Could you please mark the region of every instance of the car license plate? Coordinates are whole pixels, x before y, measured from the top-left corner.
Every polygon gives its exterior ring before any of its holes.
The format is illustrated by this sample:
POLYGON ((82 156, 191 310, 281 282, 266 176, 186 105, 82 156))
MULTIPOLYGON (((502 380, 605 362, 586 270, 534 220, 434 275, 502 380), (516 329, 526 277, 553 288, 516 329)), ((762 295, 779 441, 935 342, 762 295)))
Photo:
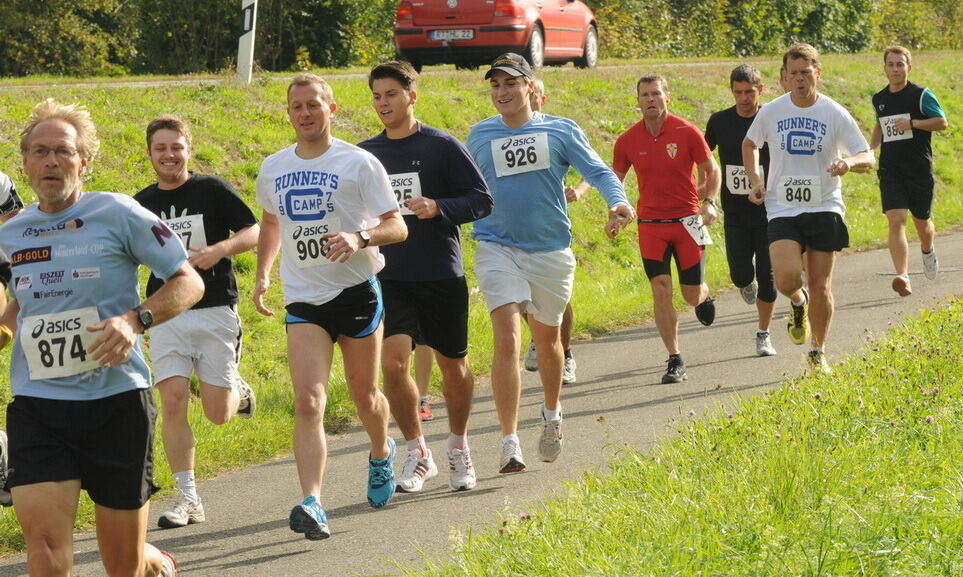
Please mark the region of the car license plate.
POLYGON ((436 41, 465 40, 472 40, 474 36, 474 29, 448 29, 446 30, 437 30, 431 31, 430 36, 431 40, 436 41))

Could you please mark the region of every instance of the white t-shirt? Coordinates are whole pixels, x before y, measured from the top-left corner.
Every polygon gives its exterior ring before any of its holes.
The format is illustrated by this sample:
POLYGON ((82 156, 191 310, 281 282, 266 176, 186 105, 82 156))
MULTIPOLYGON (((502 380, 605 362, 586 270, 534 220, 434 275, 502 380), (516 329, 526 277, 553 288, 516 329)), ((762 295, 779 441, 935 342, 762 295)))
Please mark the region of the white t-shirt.
POLYGON ((759 148, 768 142, 770 155, 770 173, 765 204, 769 220, 782 217, 789 217, 808 212, 835 212, 844 217, 845 209, 841 194, 841 179, 830 175, 827 171, 835 158, 854 155, 870 149, 854 119, 845 108, 827 96, 820 94, 813 105, 803 109, 792 102, 790 94, 786 94, 761 107, 746 136, 759 148))
POLYGON ((311 159, 300 158, 292 145, 265 159, 257 179, 257 202, 267 212, 276 216, 280 225, 282 259, 280 269, 285 295, 285 303, 300 302, 319 305, 334 299, 342 290, 365 282, 383 268, 384 260, 376 246, 360 250, 344 263, 334 263, 323 256, 324 233, 353 232, 372 228, 380 224, 379 215, 399 209, 387 174, 379 161, 372 154, 336 138, 331 147, 321 156, 311 159))

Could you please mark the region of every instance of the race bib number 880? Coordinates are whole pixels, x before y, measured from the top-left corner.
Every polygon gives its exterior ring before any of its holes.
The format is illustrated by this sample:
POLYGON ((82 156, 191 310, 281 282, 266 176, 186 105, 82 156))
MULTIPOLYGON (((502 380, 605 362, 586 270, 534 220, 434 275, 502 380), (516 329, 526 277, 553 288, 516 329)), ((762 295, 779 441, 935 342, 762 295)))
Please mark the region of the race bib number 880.
POLYGON ((910 113, 901 114, 882 117, 879 120, 884 142, 888 142, 912 139, 913 137, 912 130, 902 131, 897 129, 895 124, 898 119, 902 119, 911 120, 910 113))
POLYGON ((85 307, 67 311, 27 317, 23 319, 19 335, 28 366, 31 379, 36 380, 67 377, 98 368, 99 364, 87 351, 100 333, 87 332, 86 327, 98 323, 100 319, 96 307, 85 307))
POLYGON ((526 134, 497 139, 491 141, 492 154, 497 176, 502 177, 550 168, 550 158, 548 136, 545 132, 539 133, 526 134))

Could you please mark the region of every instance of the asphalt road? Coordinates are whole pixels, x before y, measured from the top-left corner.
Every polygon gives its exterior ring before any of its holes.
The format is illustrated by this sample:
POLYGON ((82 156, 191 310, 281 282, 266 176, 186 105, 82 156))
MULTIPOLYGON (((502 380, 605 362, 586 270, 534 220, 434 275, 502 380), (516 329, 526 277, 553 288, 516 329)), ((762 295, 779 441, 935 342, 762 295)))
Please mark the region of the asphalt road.
MULTIPOLYGON (((150 529, 148 540, 178 557, 182 576, 334 576, 399 574, 397 566, 423 562, 422 552, 436 558, 450 551, 467 530, 496 527, 501 515, 533 510, 536 502, 563 488, 563 482, 577 480, 583 471, 603 467, 612 454, 627 445, 645 451, 657 438, 670 435, 675 421, 738 402, 740 397, 762 393, 804 369, 807 347, 791 345, 784 328, 788 302, 780 296, 773 333, 778 356, 758 359, 754 351, 755 307, 747 306, 734 290, 718 297, 716 323, 707 329, 698 324, 691 310, 681 314, 681 342, 690 380, 680 385, 660 385, 666 354, 652 323, 574 346, 579 381, 563 390, 565 449, 555 464, 538 463, 536 449, 541 393, 535 373, 524 373, 520 435, 530 468, 520 474, 498 475, 498 426, 487 380, 478 385, 469 438, 479 479, 475 491, 450 494, 445 469, 419 494, 399 494, 385 509, 373 510, 365 502, 367 438, 359 428, 330 439, 328 469, 321 500, 327 511, 334 536, 325 541, 311 542, 287 529, 287 513, 301 499, 292 456, 287 456, 201 483, 208 521, 174 530, 150 529)), ((832 363, 859 349, 866 329, 878 333, 923 308, 940 306, 948 294, 963 294, 963 232, 937 239, 944 272, 933 282, 920 275, 916 244, 911 247, 914 295, 901 299, 890 288, 888 251, 848 252, 836 265, 835 286, 836 310, 827 352, 832 363)), ((76 534, 74 575, 84 577, 104 576, 92 531, 76 534)), ((442 404, 438 404, 435 421, 424 427, 431 447, 442 461, 447 430, 442 404)), ((26 575, 24 554, 0 560, 0 576, 26 575)), ((151 525, 170 502, 159 501, 152 506, 151 525)), ((391 433, 401 441, 396 427, 391 433)))

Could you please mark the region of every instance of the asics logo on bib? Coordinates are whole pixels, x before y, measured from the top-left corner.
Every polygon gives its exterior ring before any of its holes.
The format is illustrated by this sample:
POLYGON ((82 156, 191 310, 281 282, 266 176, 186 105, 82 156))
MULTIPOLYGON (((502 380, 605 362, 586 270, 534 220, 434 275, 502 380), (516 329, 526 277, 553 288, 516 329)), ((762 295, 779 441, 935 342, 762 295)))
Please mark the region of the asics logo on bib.
POLYGON ((533 134, 533 136, 517 137, 511 137, 507 138, 501 146, 501 150, 506 150, 511 147, 515 147, 531 145, 536 142, 536 138, 533 134))
POLYGON ((413 177, 391 177, 391 183, 392 187, 411 186, 414 181, 413 177))
POLYGON ((68 319, 63 319, 52 322, 45 322, 42 318, 38 320, 31 333, 32 338, 36 338, 45 333, 49 335, 58 334, 69 331, 75 331, 81 329, 81 324, 79 316, 68 319))
POLYGON ((330 227, 325 224, 314 226, 297 226, 292 232, 292 239, 295 240, 299 239, 302 235, 306 237, 327 234, 330 227))

